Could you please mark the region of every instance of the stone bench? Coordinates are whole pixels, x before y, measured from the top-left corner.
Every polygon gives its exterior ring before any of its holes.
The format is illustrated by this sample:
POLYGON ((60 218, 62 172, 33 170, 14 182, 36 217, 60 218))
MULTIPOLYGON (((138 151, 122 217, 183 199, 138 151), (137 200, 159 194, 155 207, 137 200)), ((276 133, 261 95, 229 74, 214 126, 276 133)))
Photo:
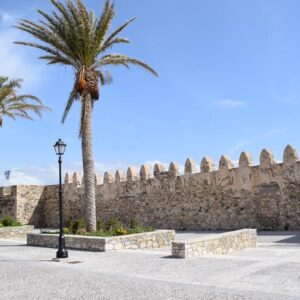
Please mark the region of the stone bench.
POLYGON ((172 242, 172 257, 181 258, 186 258, 198 256, 202 256, 214 254, 216 255, 225 254, 237 250, 241 250, 247 248, 251 248, 256 247, 257 235, 256 229, 243 229, 224 233, 198 238, 190 239, 183 241, 176 241, 172 242))

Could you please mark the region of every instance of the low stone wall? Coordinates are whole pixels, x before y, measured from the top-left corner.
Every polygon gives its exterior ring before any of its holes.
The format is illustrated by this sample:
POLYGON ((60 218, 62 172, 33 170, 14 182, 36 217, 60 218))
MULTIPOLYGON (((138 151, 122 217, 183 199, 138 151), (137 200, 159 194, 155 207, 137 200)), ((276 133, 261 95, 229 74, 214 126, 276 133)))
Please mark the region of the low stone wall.
POLYGON ((4 227, 1 227, 0 230, 0 238, 8 239, 13 238, 26 238, 27 234, 32 233, 34 230, 34 226, 29 225, 25 225, 23 226, 4 227))
POLYGON ((106 250, 136 249, 146 249, 161 248, 166 246, 170 246, 175 236, 175 230, 157 230, 157 231, 131 235, 112 237, 106 239, 106 250))
MULTIPOLYGON (((174 240, 175 234, 175 230, 155 230, 157 231, 129 235, 109 237, 93 237, 85 236, 65 235, 66 248, 71 249, 94 251, 104 251, 117 250, 134 249, 147 249, 158 248, 171 245, 172 241, 174 240)), ((58 246, 58 235, 48 234, 27 234, 27 245, 44 247, 57 248, 58 246)))
POLYGON ((225 254, 235 250, 243 250, 241 249, 256 247, 256 243, 257 237, 256 229, 241 229, 243 230, 238 230, 221 234, 199 238, 186 240, 181 242, 175 241, 172 244, 172 257, 183 258, 198 256, 202 256, 210 254, 225 254))

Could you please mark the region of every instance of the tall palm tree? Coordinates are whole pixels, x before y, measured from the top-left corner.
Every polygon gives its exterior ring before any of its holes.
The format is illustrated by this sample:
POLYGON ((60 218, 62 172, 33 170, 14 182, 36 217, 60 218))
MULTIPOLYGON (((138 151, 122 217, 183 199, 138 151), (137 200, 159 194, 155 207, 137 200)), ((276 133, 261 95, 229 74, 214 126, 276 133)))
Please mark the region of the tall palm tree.
POLYGON ((85 217, 89 231, 96 231, 96 216, 95 183, 94 178, 95 174, 92 150, 92 130, 91 126, 93 105, 99 98, 99 81, 101 85, 110 84, 112 79, 109 73, 103 69, 109 65, 119 65, 129 68, 130 64, 140 66, 156 76, 158 75, 150 66, 140 60, 122 54, 110 53, 106 53, 115 45, 121 43, 130 43, 128 39, 119 36, 119 33, 125 29, 135 18, 129 20, 111 33, 109 33, 111 23, 116 13, 114 5, 110 0, 106 0, 102 13, 99 19, 95 17, 93 11, 89 11, 80 0, 66 0, 65 5, 57 0, 50 0, 55 8, 50 15, 40 10, 37 11, 43 18, 37 23, 23 19, 18 26, 15 27, 32 35, 43 43, 23 42, 15 42, 18 44, 34 47, 46 52, 40 59, 48 61, 48 64, 60 64, 72 67, 75 73, 74 85, 72 89, 63 114, 62 122, 64 122, 75 100, 79 100, 81 104, 80 130, 79 134, 82 144, 82 149, 85 195, 85 217))
POLYGON ((41 112, 44 110, 49 110, 49 108, 43 105, 41 100, 36 97, 32 95, 25 94, 25 95, 17 95, 17 89, 21 88, 22 79, 10 80, 6 77, 0 76, 0 127, 4 126, 3 125, 3 116, 9 117, 15 120, 17 116, 18 117, 33 120, 30 111, 41 117, 41 112))

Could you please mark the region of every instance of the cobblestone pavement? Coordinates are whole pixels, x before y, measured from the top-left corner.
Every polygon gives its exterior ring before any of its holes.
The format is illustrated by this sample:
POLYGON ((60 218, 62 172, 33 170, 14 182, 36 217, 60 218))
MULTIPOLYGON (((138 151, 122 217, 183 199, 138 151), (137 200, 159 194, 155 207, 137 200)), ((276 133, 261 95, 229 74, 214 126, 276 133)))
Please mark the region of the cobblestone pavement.
MULTIPOLYGON (((186 259, 188 260, 169 258, 170 249, 126 251, 119 251, 106 253, 77 251, 69 251, 69 262, 55 262, 51 260, 55 255, 55 249, 50 249, 26 246, 23 241, 0 240, 0 299, 99 299, 103 300, 110 299, 152 299, 219 299, 251 299, 255 300, 300 299, 300 234, 295 232, 264 232, 259 234, 259 243, 258 248, 245 250, 233 253, 229 255, 186 259)), ((190 232, 178 235, 179 239, 190 238, 203 233, 190 232)))

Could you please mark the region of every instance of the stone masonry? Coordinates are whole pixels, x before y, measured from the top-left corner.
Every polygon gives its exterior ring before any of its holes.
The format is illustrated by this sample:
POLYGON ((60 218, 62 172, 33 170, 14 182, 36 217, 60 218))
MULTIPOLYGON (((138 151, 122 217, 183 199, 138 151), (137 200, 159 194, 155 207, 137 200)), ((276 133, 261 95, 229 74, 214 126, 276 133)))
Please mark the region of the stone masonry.
MULTIPOLYGON (((117 218, 124 223, 129 223, 132 218, 137 219, 144 225, 159 228, 213 230, 229 230, 245 228, 256 228, 260 230, 277 230, 300 229, 300 164, 296 150, 289 144, 284 151, 282 163, 276 163, 272 154, 269 150, 263 149, 260 155, 260 164, 256 166, 252 165, 251 155, 245 152, 241 153, 238 167, 234 167, 229 158, 223 155, 220 159, 218 171, 214 169, 214 162, 208 157, 202 158, 200 171, 195 169, 195 162, 191 159, 186 159, 184 175, 179 174, 178 166, 175 162, 171 162, 168 170, 164 170, 163 166, 156 163, 152 177, 150 171, 150 167, 146 165, 142 166, 139 173, 132 167, 128 168, 126 175, 120 169, 113 175, 106 171, 103 180, 99 176, 95 176, 97 211, 97 217, 106 220, 111 217, 117 218)), ((24 223, 32 224, 38 227, 52 227, 58 225, 58 185, 50 186, 14 186, 10 188, 0 188, 0 218, 9 215, 24 223)), ((66 173, 64 188, 64 207, 65 221, 74 220, 83 217, 84 197, 84 187, 82 178, 77 172, 72 175, 66 173)))
POLYGON ((231 252, 248 248, 255 248, 256 246, 257 238, 256 229, 244 229, 240 230, 237 230, 230 232, 209 236, 181 241, 180 242, 174 241, 172 244, 172 257, 181 258, 186 258, 198 256, 213 255, 218 254, 216 255, 226 254, 231 252))
MULTIPOLYGON (((65 235, 65 241, 67 249, 74 249, 94 251, 128 250, 129 249, 133 250, 140 249, 150 249, 161 248, 166 246, 170 246, 175 236, 175 230, 156 230, 156 231, 130 235, 107 237, 76 236, 74 235, 65 235)), ((27 235, 27 244, 31 246, 38 246, 56 248, 58 247, 58 235, 50 234, 41 234, 33 233, 27 235)))
POLYGON ((5 238, 3 239, 9 238, 7 239, 16 238, 22 238, 22 239, 26 238, 27 234, 29 233, 33 233, 34 231, 34 226, 28 225, 24 225, 26 226, 19 226, 1 227, 0 230, 0 238, 5 238))

